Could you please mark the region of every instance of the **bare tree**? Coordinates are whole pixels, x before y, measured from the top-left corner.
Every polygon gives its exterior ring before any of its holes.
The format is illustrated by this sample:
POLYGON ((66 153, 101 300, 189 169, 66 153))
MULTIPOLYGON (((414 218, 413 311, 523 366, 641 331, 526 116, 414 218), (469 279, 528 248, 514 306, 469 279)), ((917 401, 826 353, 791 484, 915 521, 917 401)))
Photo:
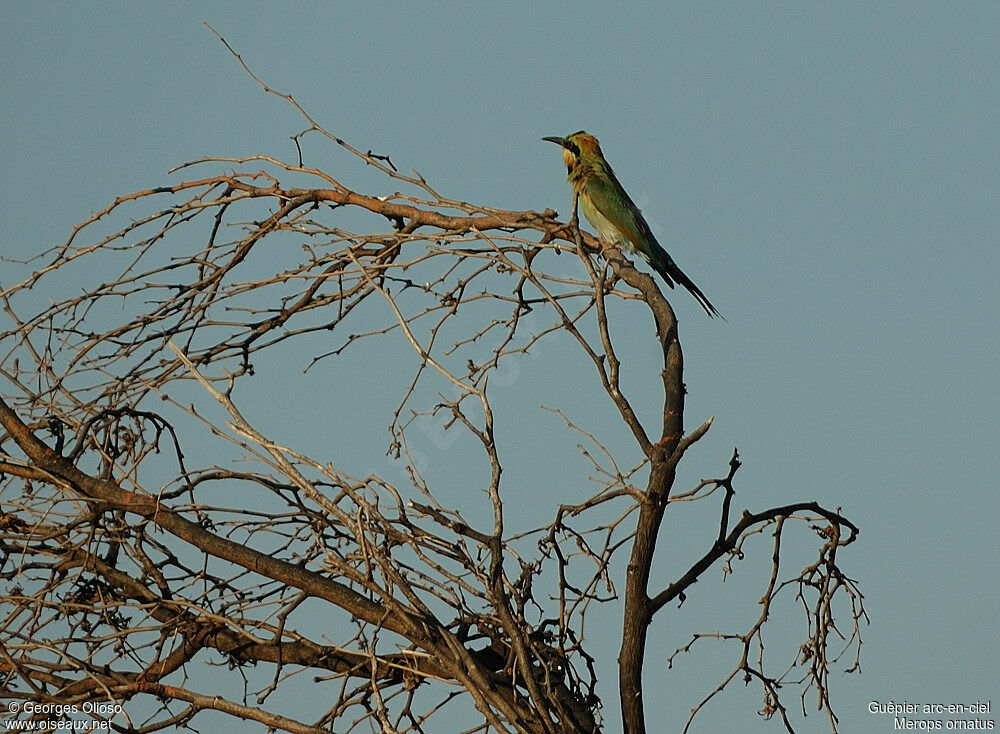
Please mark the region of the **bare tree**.
POLYGON ((465 711, 469 732, 598 732, 603 726, 596 675, 612 666, 588 653, 584 621, 598 605, 623 599, 619 677, 622 728, 645 733, 642 673, 649 625, 712 567, 730 567, 753 537, 771 534, 772 564, 758 617, 733 634, 695 633, 675 657, 709 636, 736 644, 733 669, 691 714, 738 679, 761 685, 764 714, 793 732, 795 714, 779 694, 794 683, 805 714, 808 696, 838 730, 829 694, 829 673, 840 658, 857 670, 864 597, 839 567, 839 553, 859 530, 837 510, 804 501, 730 517, 739 458, 734 451, 727 475, 672 494, 678 461, 710 429, 710 421, 685 434, 683 360, 675 314, 654 279, 553 211, 507 211, 443 197, 418 173, 401 174, 388 157, 353 147, 316 123, 292 97, 270 89, 244 67, 267 92, 286 99, 306 120, 294 162, 268 156, 206 158, 178 167, 199 172, 178 183, 125 195, 77 226, 67 242, 34 259, 23 281, 1 285, 8 323, 0 336, 3 362, 0 534, 4 581, 0 660, 5 699, 67 704, 116 702, 112 723, 120 731, 149 732, 189 724, 207 709, 291 732, 375 730, 389 732, 442 731, 443 717, 465 711), (389 416, 390 452, 406 467, 406 481, 350 473, 274 441, 265 425, 252 425, 237 407, 254 367, 285 346, 312 337, 339 344, 301 369, 336 359, 359 344, 403 339, 416 354, 415 369, 389 416), (579 438, 598 490, 578 501, 510 518, 489 380, 546 339, 571 338, 635 444, 633 457, 615 456, 588 427, 557 411, 579 438), (408 435, 420 421, 437 419, 479 446, 468 473, 485 475, 485 524, 447 505, 412 455, 408 435), (662 425, 649 432, 622 383, 611 307, 651 316, 662 360, 662 425), (694 551, 687 570, 668 583, 651 575, 663 518, 671 506, 720 498, 719 532, 694 551), (302 161, 305 138, 337 146, 407 193, 371 196, 302 161), (762 628, 781 595, 801 605, 805 627, 801 648, 784 653, 777 673, 765 651, 762 628), (782 575, 782 540, 790 523, 810 525, 818 537, 818 556, 796 573, 782 575), (308 719, 280 704, 282 690, 313 685, 302 674, 324 681, 325 711, 308 719), (221 656, 245 686, 243 697, 216 696, 203 671, 221 656), (79 283, 95 262, 110 275, 101 283, 79 283), (615 578, 613 559, 628 556, 624 579, 615 578), (203 456, 210 434, 215 459, 203 456))

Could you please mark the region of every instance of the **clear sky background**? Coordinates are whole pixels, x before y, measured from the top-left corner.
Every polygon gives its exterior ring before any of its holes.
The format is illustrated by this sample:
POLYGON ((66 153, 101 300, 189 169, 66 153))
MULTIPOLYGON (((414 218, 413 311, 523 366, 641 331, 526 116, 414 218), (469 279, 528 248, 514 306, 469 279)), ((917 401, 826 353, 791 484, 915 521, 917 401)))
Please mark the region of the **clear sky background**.
MULTIPOLYGON (((211 22, 270 85, 293 94, 318 121, 362 150, 391 153, 400 169, 416 168, 444 195, 504 208, 569 210, 570 195, 557 149, 538 138, 585 129, 594 134, 666 248, 729 320, 709 320, 685 292, 668 293, 678 312, 687 368, 689 428, 715 415, 713 430, 685 461, 677 488, 724 473, 734 444, 746 462, 738 477, 737 511, 812 499, 841 508, 863 531, 840 561, 866 592, 869 615, 860 676, 835 674, 831 685, 845 732, 892 732, 892 718, 868 713, 869 701, 991 702, 1000 720, 1000 480, 1000 330, 997 326, 1000 210, 1000 4, 980 3, 612 3, 4 3, 0 31, 0 157, 3 173, 0 253, 24 257, 65 239, 73 225, 120 194, 173 181, 166 169, 203 155, 295 154, 288 137, 303 127, 290 108, 256 87, 201 22, 211 22)), ((545 508, 583 496, 581 462, 552 464, 530 448, 577 442, 539 404, 561 407, 594 430, 608 398, 581 394, 564 366, 581 355, 558 345, 533 357, 533 367, 496 400, 538 418, 506 445, 508 464, 528 466, 541 486, 509 490, 510 507, 530 500, 545 508)), ((669 673, 662 662, 702 621, 713 626, 713 609, 754 601, 761 587, 721 584, 713 570, 681 612, 658 619, 646 675, 650 718, 671 732, 719 675, 695 655, 669 673)), ((273 432, 327 460, 315 429, 363 389, 365 370, 331 375, 330 413, 303 396, 315 427, 296 437, 301 418, 274 417, 273 432)), ((759 720, 759 689, 738 686, 698 718, 692 731, 780 731, 780 723, 759 720)), ((360 474, 382 468, 388 416, 378 416, 356 436, 337 439, 337 454, 360 474)), ((592 636, 602 660, 608 732, 617 731, 615 606, 592 636)), ((667 519, 664 576, 704 549, 706 539, 667 519)), ((461 469, 456 448, 429 440, 421 449, 430 464, 461 469)), ((371 175, 354 167, 339 177, 363 189, 371 175)), ((829 731, 823 717, 810 711, 801 731, 829 731)), ((474 514, 482 494, 454 498, 474 514)), ((220 718, 219 732, 244 731, 234 720, 220 718)), ((636 325, 637 339, 651 338, 647 321, 636 325)))

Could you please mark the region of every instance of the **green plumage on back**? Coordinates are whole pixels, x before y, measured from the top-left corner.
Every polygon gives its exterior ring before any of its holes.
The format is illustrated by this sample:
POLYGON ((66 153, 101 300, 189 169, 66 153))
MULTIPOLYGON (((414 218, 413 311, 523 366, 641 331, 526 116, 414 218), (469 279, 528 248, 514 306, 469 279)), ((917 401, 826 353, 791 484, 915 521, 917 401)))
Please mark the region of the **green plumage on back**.
POLYGON ((595 137, 581 131, 562 138, 548 137, 542 139, 561 145, 571 184, 585 218, 594 226, 601 239, 641 255, 672 289, 675 282, 685 287, 710 316, 720 315, 697 286, 683 273, 670 256, 659 244, 641 213, 622 186, 605 158, 595 137))

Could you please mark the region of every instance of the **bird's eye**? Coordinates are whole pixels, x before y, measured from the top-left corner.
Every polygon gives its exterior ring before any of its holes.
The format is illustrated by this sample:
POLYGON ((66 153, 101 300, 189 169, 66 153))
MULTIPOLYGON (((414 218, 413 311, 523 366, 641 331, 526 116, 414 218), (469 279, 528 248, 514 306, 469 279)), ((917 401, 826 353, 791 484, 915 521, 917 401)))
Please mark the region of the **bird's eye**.
POLYGON ((580 149, 578 145, 574 142, 568 139, 565 144, 566 148, 572 153, 579 158, 580 153, 580 149))

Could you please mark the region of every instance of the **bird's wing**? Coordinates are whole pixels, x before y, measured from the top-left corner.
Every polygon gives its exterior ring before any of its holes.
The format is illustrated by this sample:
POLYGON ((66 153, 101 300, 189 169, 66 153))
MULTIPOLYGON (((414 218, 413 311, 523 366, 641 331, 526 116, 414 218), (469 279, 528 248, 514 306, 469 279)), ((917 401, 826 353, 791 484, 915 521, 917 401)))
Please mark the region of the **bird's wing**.
POLYGON ((636 250, 664 280, 669 287, 673 288, 675 281, 687 289, 710 316, 721 316, 703 293, 679 267, 657 241, 641 213, 608 167, 606 177, 593 175, 586 182, 586 192, 593 206, 626 237, 636 250))
POLYGON ((606 176, 592 175, 586 180, 586 192, 595 208, 606 218, 611 221, 628 240, 636 250, 648 259, 656 249, 661 249, 641 213, 625 191, 609 167, 606 176))

